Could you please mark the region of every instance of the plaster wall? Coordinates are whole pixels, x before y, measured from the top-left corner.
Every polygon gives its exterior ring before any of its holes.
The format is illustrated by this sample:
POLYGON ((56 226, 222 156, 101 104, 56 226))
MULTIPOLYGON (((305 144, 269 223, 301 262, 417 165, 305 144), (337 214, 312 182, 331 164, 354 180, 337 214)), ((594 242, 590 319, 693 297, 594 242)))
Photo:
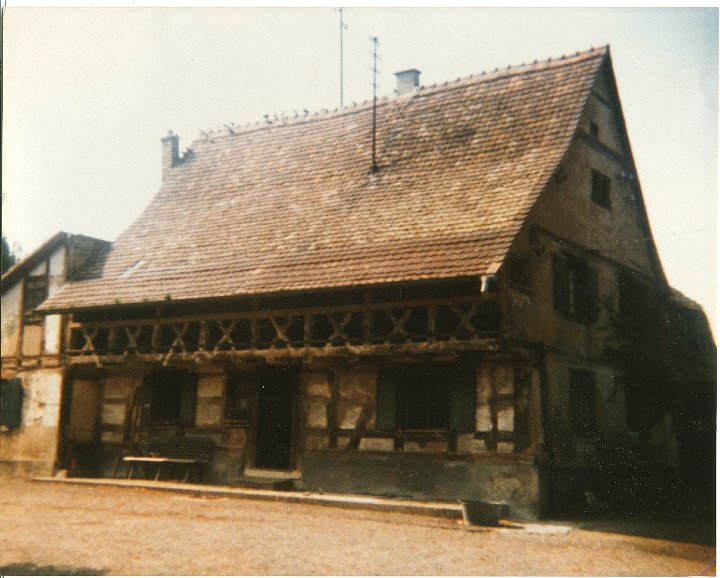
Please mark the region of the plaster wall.
POLYGON ((0 472, 11 475, 51 475, 56 459, 58 441, 60 402, 63 376, 60 369, 39 369, 34 371, 20 372, 17 376, 22 379, 24 392, 21 427, 7 432, 0 432, 0 472))
MULTIPOLYGON (((545 344, 547 355, 546 363, 549 411, 552 421, 550 434, 557 461, 568 465, 590 467, 607 458, 618 448, 629 448, 636 443, 626 431, 624 391, 603 354, 608 336, 609 312, 618 310, 618 276, 621 268, 626 267, 637 271, 652 284, 656 278, 653 257, 647 242, 648 232, 643 224, 642 209, 635 197, 635 183, 626 177, 631 171, 631 159, 627 157, 618 122, 621 113, 614 108, 606 79, 599 75, 580 121, 579 130, 558 170, 529 216, 511 251, 512 256, 530 259, 530 285, 525 291, 510 287, 507 278, 507 320, 511 334, 521 340, 545 344), (553 286, 553 256, 561 252, 578 257, 597 274, 598 316, 597 320, 579 320, 555 309, 553 286), (572 429, 569 393, 569 373, 570 369, 584 369, 594 373, 597 435, 585 437, 575 435, 572 429), (600 205, 591 199, 593 169, 610 178, 610 209, 600 205)), ((673 440, 668 441, 667 427, 659 423, 656 428, 658 453, 672 454, 673 440)))
POLYGON ((2 358, 12 358, 17 354, 17 350, 21 318, 22 283, 18 283, 8 289, 2 296, 0 311, 2 334, 1 344, 2 354, 2 358))
MULTIPOLYGON (((64 285, 66 277, 66 247, 62 245, 52 253, 49 259, 48 294, 50 298, 64 285)), ((45 317, 44 322, 44 353, 51 355, 59 355, 61 346, 62 316, 58 315, 50 315, 45 317)))

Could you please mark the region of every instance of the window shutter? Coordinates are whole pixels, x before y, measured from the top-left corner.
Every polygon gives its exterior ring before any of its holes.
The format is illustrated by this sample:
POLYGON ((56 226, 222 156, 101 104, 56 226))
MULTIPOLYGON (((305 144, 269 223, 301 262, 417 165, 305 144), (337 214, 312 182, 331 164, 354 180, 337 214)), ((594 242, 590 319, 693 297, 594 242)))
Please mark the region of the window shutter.
POLYGON ((458 375, 457 379, 451 384, 449 404, 449 420, 450 430, 456 432, 472 432, 475 428, 475 420, 476 390, 473 371, 468 371, 458 375))
POLYGON ((588 273, 589 292, 588 299, 589 297, 588 310, 589 318, 594 321, 598 319, 598 301, 599 297, 598 290, 598 275, 596 270, 590 269, 588 273))
POLYGON ((182 382, 182 392, 181 397, 179 423, 184 426, 192 428, 195 424, 195 414, 197 394, 197 385, 195 376, 189 375, 184 375, 182 382))
POLYGON ((378 376, 376 397, 377 401, 376 420, 376 428, 379 430, 395 430, 396 426, 397 402, 397 385, 392 376, 381 372, 378 376))
POLYGON ((21 423, 21 419, 23 396, 23 390, 22 381, 19 377, 8 380, 3 380, 0 389, 0 425, 15 428, 20 427, 21 423))
POLYGON ((560 311, 570 314, 569 273, 568 264, 566 258, 560 254, 553 254, 553 274, 554 300, 555 308, 560 311))

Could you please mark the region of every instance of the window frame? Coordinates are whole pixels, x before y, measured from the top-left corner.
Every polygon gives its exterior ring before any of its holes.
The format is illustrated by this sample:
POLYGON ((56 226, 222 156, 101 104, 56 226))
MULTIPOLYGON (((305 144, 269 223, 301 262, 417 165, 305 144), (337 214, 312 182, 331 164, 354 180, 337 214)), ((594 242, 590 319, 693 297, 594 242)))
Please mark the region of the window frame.
POLYGON ((143 406, 141 413, 141 424, 151 429, 160 428, 195 427, 197 408, 197 375, 175 368, 158 369, 147 375, 144 381, 143 388, 145 390, 143 406), (158 408, 156 404, 161 403, 161 389, 176 394, 177 400, 173 400, 173 405, 177 405, 177 415, 173 415, 171 419, 162 419, 163 415, 162 408, 158 408), (172 390, 176 387, 176 392, 172 390))
POLYGON ((593 437, 597 432, 597 400, 595 376, 593 372, 585 369, 569 368, 568 373, 568 391, 570 414, 570 424, 574 435, 582 437, 593 437))
POLYGON ((471 432, 475 431, 476 390, 474 372, 468 368, 460 367, 450 364, 437 364, 429 363, 418 365, 402 365, 386 367, 378 373, 376 403, 376 429, 380 431, 396 433, 409 432, 431 435, 441 433, 445 434, 471 432), (408 418, 407 400, 415 394, 421 381, 425 392, 425 403, 430 404, 439 401, 444 415, 431 416, 426 406, 426 424, 408 418), (432 387, 437 388, 438 396, 433 396, 432 387))
POLYGON ((591 168, 591 191, 590 198, 593 203, 607 210, 612 210, 611 195, 611 178, 600 171, 591 168))
POLYGON ((561 252, 553 254, 553 297, 555 309, 575 321, 586 323, 597 320, 598 316, 598 281, 597 272, 584 260, 568 253, 561 252))
POLYGON ((256 382, 256 375, 252 373, 232 372, 227 375, 226 380, 224 419, 225 427, 249 427, 251 424, 253 409, 254 390, 256 382), (235 408, 242 399, 245 403, 244 409, 235 408), (237 394, 239 390, 243 390, 241 395, 237 394))
POLYGON ((39 305, 47 299, 48 295, 48 284, 47 275, 29 275, 23 279, 23 324, 37 324, 42 322, 43 316, 33 312, 39 305), (28 304, 32 302, 32 306, 28 304))

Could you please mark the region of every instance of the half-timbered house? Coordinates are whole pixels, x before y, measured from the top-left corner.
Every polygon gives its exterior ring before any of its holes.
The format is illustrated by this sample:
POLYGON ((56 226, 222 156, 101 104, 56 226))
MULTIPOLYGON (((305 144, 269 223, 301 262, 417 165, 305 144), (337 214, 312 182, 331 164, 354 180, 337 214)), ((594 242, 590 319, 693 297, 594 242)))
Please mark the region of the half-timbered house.
MULTIPOLYGON (((516 515, 535 516, 552 501, 560 503, 597 489, 597 464, 638 460, 674 469, 683 459, 672 403, 651 405, 631 380, 621 322, 652 310, 662 315, 656 341, 672 349, 666 334, 685 322, 685 335, 706 352, 714 347, 701 310, 669 289, 651 234, 607 47, 571 56, 498 70, 434 86, 419 86, 419 71, 399 72, 398 95, 376 102, 376 135, 372 133, 373 103, 203 133, 182 156, 176 134, 162 138, 163 185, 147 209, 112 245, 111 249, 50 295, 35 312, 64 318, 59 442, 54 466, 84 475, 125 475, 124 458, 150 437, 210 440, 212 452, 201 472, 205 481, 234 485, 274 479, 301 489, 454 500, 462 498, 507 501, 516 515)), ((700 401, 714 394, 714 378, 704 374, 693 387, 700 401)), ((686 373, 680 371, 652 390, 683 391, 686 373)))

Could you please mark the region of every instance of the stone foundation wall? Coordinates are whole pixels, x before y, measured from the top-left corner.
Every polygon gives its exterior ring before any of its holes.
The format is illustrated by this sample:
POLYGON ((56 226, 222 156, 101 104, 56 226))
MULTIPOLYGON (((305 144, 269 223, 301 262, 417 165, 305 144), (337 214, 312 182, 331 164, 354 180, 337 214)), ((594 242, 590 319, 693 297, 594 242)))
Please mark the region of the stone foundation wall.
POLYGON ((502 458, 478 461, 456 459, 446 456, 434 456, 409 452, 380 453, 370 452, 347 452, 328 450, 305 452, 301 489, 313 491, 366 494, 424 500, 442 500, 455 501, 459 499, 508 502, 512 517, 523 519, 536 518, 540 512, 540 482, 538 470, 531 460, 502 458))

